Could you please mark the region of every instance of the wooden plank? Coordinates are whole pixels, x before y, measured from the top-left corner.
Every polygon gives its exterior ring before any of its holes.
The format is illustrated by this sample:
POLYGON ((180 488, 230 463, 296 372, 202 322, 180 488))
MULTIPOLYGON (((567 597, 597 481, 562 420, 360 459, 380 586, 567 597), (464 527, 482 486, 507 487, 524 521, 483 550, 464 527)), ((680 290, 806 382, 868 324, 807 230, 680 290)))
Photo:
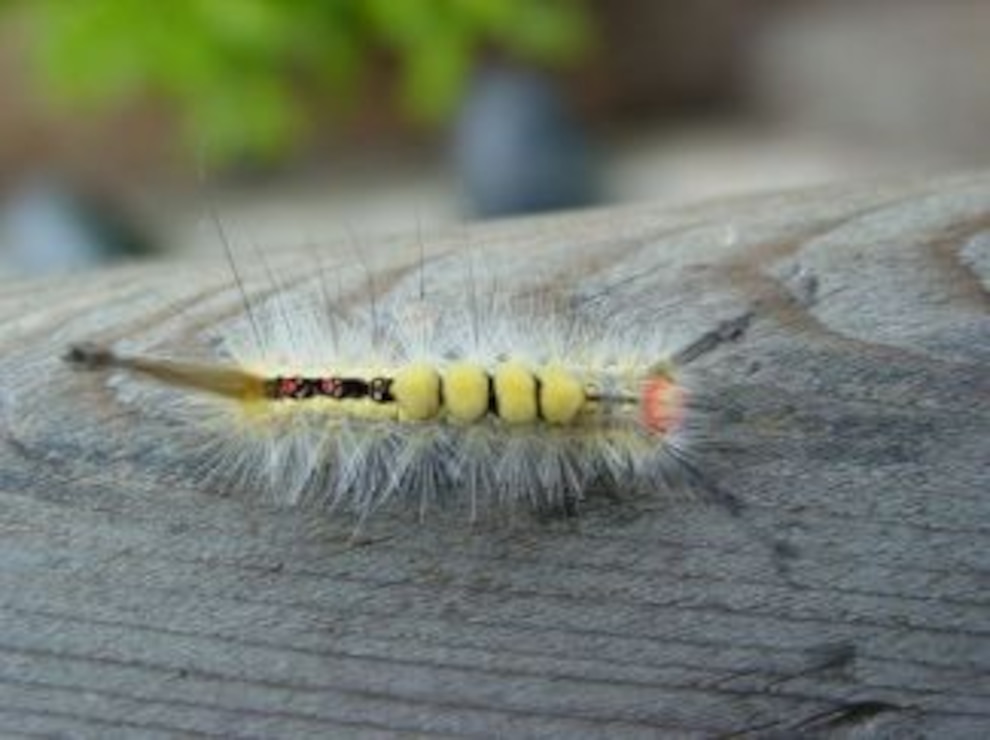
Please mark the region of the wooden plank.
MULTIPOLYGON (((741 503, 738 513, 704 500, 617 497, 590 500, 577 520, 517 516, 476 526, 429 517, 422 524, 398 513, 375 522, 365 545, 353 546, 347 527, 314 527, 311 512, 284 511, 216 492, 184 460, 165 412, 126 404, 100 378, 72 373, 58 358, 69 342, 95 338, 192 356, 210 354, 203 338, 243 309, 227 265, 152 265, 41 283, 7 283, 0 295, 3 443, 0 454, 0 733, 76 737, 502 736, 511 737, 975 737, 990 734, 990 523, 988 519, 990 175, 964 175, 753 197, 670 211, 647 205, 473 227, 435 236, 424 246, 428 276, 455 283, 456 250, 471 245, 505 284, 528 289, 562 283, 583 306, 640 326, 672 327, 680 337, 695 337, 749 310, 755 314, 747 333, 698 359, 694 378, 713 402, 714 443, 701 450, 703 470, 741 503)), ((415 238, 371 245, 360 258, 376 268, 379 301, 414 290, 420 258, 415 238)), ((340 288, 349 301, 370 300, 361 281, 340 288)), ((273 284, 247 280, 253 302, 273 284)), ((335 257, 353 264, 356 254, 344 245, 335 257)))

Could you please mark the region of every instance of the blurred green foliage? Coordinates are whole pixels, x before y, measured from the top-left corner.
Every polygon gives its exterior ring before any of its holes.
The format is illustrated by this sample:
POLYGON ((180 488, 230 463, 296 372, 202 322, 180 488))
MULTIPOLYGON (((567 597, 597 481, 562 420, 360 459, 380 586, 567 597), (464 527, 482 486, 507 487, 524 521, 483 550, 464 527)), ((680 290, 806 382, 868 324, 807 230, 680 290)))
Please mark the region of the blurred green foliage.
POLYGON ((182 118, 188 140, 216 162, 244 156, 278 157, 307 125, 303 91, 324 93, 343 110, 356 99, 369 59, 384 54, 396 59, 401 109, 414 121, 437 121, 450 112, 480 51, 491 49, 535 63, 562 63, 576 58, 586 46, 590 37, 588 16, 580 0, 164 0, 24 0, 20 3, 7 1, 1 7, 18 7, 30 23, 32 47, 47 89, 55 100, 106 106, 152 93, 174 103, 182 118))

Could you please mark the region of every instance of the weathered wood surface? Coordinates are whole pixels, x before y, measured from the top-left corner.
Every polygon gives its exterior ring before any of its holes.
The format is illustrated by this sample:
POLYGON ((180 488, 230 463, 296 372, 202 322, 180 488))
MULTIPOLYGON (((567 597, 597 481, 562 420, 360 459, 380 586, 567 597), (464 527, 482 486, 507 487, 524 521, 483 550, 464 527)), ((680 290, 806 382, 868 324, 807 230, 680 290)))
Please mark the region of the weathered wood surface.
POLYGON ((473 528, 389 519, 363 547, 306 525, 306 517, 204 492, 168 453, 163 423, 121 404, 97 381, 84 382, 57 360, 67 342, 91 337, 138 340, 172 349, 201 344, 203 331, 241 308, 227 270, 155 266, 112 271, 64 282, 4 285, 0 298, 4 423, 0 459, 0 734, 35 736, 371 737, 448 735, 522 737, 990 737, 990 372, 990 175, 970 175, 742 199, 673 211, 642 206, 476 228, 428 240, 427 252, 469 243, 518 276, 559 270, 585 298, 604 301, 628 320, 670 322, 697 334, 755 305, 756 318, 746 335, 698 360, 698 380, 714 395, 718 445, 705 454, 704 469, 745 505, 739 516, 700 501, 591 501, 577 521, 517 521, 473 528))

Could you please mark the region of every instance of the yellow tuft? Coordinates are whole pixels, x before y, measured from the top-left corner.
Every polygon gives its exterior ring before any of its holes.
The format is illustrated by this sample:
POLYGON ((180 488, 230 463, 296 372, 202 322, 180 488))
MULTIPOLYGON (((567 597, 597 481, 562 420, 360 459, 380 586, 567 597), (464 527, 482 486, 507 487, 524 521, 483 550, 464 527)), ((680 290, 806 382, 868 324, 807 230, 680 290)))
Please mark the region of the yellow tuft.
POLYGON ((514 424, 531 423, 536 421, 538 414, 537 381, 533 373, 519 362, 508 362, 498 366, 493 373, 495 395, 498 409, 498 416, 506 422, 514 424))
POLYGON ((541 384, 539 394, 540 406, 544 420, 551 424, 564 425, 571 424, 584 405, 586 397, 582 383, 570 372, 563 368, 554 366, 549 366, 539 373, 541 384))
POLYGON ((480 419, 488 412, 489 398, 489 380, 486 370, 481 366, 465 362, 451 364, 444 372, 444 403, 451 418, 457 422, 470 423, 480 419))
POLYGON ((423 421, 436 418, 441 410, 440 391, 441 378, 435 367, 424 363, 408 365, 396 372, 391 390, 399 409, 399 421, 423 421))

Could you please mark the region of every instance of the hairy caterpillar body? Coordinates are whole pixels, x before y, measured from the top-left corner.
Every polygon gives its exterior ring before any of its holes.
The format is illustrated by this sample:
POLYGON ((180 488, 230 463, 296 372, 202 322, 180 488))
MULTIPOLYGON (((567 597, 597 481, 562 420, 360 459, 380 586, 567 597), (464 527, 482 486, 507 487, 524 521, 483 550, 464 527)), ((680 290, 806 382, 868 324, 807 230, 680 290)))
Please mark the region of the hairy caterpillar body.
POLYGON ((154 378, 162 382, 220 396, 241 404, 244 415, 265 416, 264 424, 277 424, 277 414, 294 415, 303 410, 330 418, 400 423, 432 422, 459 425, 479 424, 486 416, 505 425, 543 425, 601 432, 624 425, 622 417, 632 411, 638 414, 644 433, 662 436, 674 428, 683 410, 683 391, 665 365, 658 365, 626 376, 575 370, 556 365, 532 368, 516 360, 505 360, 491 369, 463 360, 440 367, 418 362, 369 378, 348 374, 315 376, 285 375, 263 376, 239 369, 117 355, 98 346, 82 344, 71 347, 66 360, 93 368, 116 367, 154 378))
POLYGON ((561 310, 559 301, 480 301, 474 287, 445 302, 419 298, 374 306, 371 315, 349 314, 328 299, 322 276, 311 289, 304 288, 248 310, 247 320, 223 336, 225 361, 195 362, 117 351, 95 344, 74 344, 65 358, 77 367, 118 372, 137 383, 131 398, 147 409, 165 406, 190 426, 183 438, 190 457, 207 458, 208 477, 234 488, 262 488, 280 504, 316 503, 332 511, 345 509, 361 520, 390 501, 415 505, 422 515, 435 502, 468 508, 471 519, 498 505, 526 503, 538 509, 568 508, 592 490, 653 491, 675 487, 693 468, 684 449, 692 419, 681 365, 689 356, 669 354, 641 333, 629 334, 574 310, 561 310))

